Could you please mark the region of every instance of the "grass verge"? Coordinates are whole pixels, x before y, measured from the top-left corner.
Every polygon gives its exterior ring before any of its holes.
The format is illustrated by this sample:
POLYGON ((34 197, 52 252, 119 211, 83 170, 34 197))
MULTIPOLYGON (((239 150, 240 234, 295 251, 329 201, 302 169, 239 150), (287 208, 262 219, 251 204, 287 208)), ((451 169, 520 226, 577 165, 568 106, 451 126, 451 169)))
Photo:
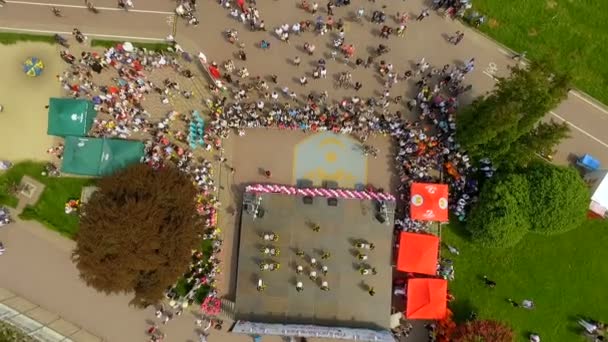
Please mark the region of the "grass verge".
POLYGON ((14 326, 13 326, 8 323, 0 321, 0 342, 35 342, 36 340, 14 326))
POLYGON ((487 22, 479 28, 490 36, 518 52, 527 51, 530 59, 538 60, 547 57, 554 61, 558 70, 572 73, 575 86, 608 105, 608 88, 605 83, 608 78, 608 64, 602 62, 602 56, 608 55, 608 29, 605 18, 608 11, 608 1, 536 0, 511 0, 507 6, 503 0, 474 0, 475 10, 487 16, 487 22))
MULTIPOLYGON (((47 177, 42 175, 46 163, 28 161, 16 164, 12 168, 0 175, 0 184, 18 184, 23 176, 27 175, 44 184, 45 188, 38 201, 34 206, 29 206, 24 209, 20 217, 27 220, 37 220, 50 229, 54 230, 67 237, 74 238, 78 228, 78 216, 74 214, 69 215, 65 214, 64 210, 65 202, 70 199, 79 198, 83 187, 94 184, 94 179, 85 178, 65 177, 47 177)), ((0 189, 0 204, 15 206, 17 199, 9 193, 5 192, 0 189)))
POLYGON ((608 284, 608 268, 604 266, 608 257, 608 233, 608 222, 589 220, 576 230, 560 235, 550 237, 529 233, 517 246, 506 249, 484 249, 470 242, 462 226, 452 224, 443 230, 443 241, 460 249, 460 256, 449 255, 446 250, 443 255, 454 261, 456 279, 449 286, 456 299, 452 304, 456 319, 466 319, 472 311, 478 313, 478 317, 506 321, 516 330, 516 341, 528 341, 527 335, 531 332, 539 333, 543 341, 586 341, 576 323, 578 315, 608 322, 608 309, 601 300, 605 295, 604 284, 608 284), (524 299, 532 299, 537 307, 532 311, 512 307, 507 301, 508 297, 520 303, 524 299), (481 278, 484 274, 498 283, 494 289, 486 288, 481 278))
POLYGON ((10 32, 0 32, 0 44, 5 45, 10 45, 15 44, 19 42, 42 42, 54 44, 55 40, 53 36, 47 35, 38 35, 22 33, 10 32))
MULTIPOLYGON (((186 295, 192 289, 192 285, 188 284, 186 278, 181 278, 176 284, 175 289, 176 293, 181 297, 186 295)), ((209 292, 211 288, 206 285, 202 285, 196 292, 194 297, 195 303, 201 304, 209 292)), ((213 249, 211 240, 203 240, 201 244, 200 249, 205 257, 211 256, 213 249)))
MULTIPOLYGON (((138 48, 145 49, 153 51, 167 51, 167 48, 171 46, 164 42, 131 42, 134 46, 138 48)), ((121 44, 125 42, 124 40, 120 41, 114 40, 94 39, 90 41, 92 47, 100 47, 107 48, 114 47, 118 44, 121 44)))

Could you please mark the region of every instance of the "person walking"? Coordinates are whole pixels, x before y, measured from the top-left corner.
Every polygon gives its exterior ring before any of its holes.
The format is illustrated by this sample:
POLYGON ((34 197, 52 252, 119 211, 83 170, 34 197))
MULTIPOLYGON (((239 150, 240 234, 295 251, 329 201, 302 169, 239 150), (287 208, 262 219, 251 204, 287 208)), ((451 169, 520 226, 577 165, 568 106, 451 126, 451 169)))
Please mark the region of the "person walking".
POLYGON ((327 9, 328 15, 332 16, 333 15, 333 11, 334 5, 332 1, 330 0, 327 4, 327 9))
POLYGON ((423 9, 419 15, 416 19, 418 21, 422 21, 422 20, 430 15, 430 12, 428 8, 427 9, 423 9))
POLYGON ((485 275, 483 276, 484 284, 489 288, 493 288, 497 285, 495 281, 491 280, 485 275))

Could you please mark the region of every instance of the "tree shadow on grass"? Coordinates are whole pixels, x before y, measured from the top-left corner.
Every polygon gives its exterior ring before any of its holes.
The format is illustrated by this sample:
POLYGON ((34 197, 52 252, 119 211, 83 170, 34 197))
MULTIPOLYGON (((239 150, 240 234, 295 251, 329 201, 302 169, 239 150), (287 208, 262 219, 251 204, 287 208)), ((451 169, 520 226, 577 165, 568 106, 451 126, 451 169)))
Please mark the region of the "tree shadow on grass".
POLYGON ((454 314, 453 318, 456 323, 460 324, 465 322, 469 320, 472 312, 477 312, 475 308, 469 299, 456 299, 452 304, 451 302, 450 308, 454 314))
POLYGON ((471 241, 471 234, 467 231, 465 225, 467 224, 464 222, 459 221, 457 217, 453 216, 450 219, 449 229, 458 236, 458 237, 468 241, 471 241))

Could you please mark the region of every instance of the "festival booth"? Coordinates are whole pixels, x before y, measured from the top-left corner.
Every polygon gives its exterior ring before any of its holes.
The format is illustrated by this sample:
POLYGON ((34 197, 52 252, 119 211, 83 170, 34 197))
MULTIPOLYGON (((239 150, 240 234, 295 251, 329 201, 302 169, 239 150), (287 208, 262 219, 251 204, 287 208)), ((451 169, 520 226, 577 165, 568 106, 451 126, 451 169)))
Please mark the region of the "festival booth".
POLYGON ((62 165, 61 168, 62 172, 81 175, 94 176, 106 176, 135 163, 141 162, 144 156, 144 146, 143 142, 117 139, 91 138, 83 138, 70 136, 65 138, 65 145, 62 165))
POLYGON ((448 222, 448 184, 418 183, 412 183, 410 190, 411 199, 410 204, 410 216, 413 220, 426 221, 431 221, 448 222))
POLYGON ((397 270, 403 272, 433 275, 437 275, 437 267, 439 244, 439 238, 433 235, 405 232, 401 232, 399 246, 397 261, 397 270))
POLYGON ((587 172, 584 177, 585 181, 590 188, 591 196, 589 207, 589 216, 593 218, 605 218, 608 211, 608 170, 602 169, 587 172))
POLYGON ((74 136, 78 137, 85 136, 91 128, 97 114, 91 101, 83 99, 61 98, 50 98, 48 112, 48 125, 47 134, 51 135, 64 137, 69 136, 74 136))
POLYGON ((441 320, 447 315, 447 281, 443 279, 429 278, 415 278, 409 280, 407 284, 407 290, 406 319, 413 319, 441 320))

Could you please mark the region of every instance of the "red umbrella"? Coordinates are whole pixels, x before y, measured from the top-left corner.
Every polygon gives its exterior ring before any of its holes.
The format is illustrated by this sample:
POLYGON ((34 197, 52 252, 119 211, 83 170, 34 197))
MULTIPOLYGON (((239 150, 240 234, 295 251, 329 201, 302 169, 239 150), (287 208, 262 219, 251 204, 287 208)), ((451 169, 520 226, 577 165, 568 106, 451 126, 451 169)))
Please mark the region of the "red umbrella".
POLYGON ((220 72, 218 68, 212 65, 213 66, 209 66, 209 71, 211 75, 214 79, 219 79, 221 76, 220 72))
POLYGON ((117 87, 113 86, 112 86, 108 88, 108 92, 111 94, 115 94, 119 92, 117 91, 119 91, 117 87))

